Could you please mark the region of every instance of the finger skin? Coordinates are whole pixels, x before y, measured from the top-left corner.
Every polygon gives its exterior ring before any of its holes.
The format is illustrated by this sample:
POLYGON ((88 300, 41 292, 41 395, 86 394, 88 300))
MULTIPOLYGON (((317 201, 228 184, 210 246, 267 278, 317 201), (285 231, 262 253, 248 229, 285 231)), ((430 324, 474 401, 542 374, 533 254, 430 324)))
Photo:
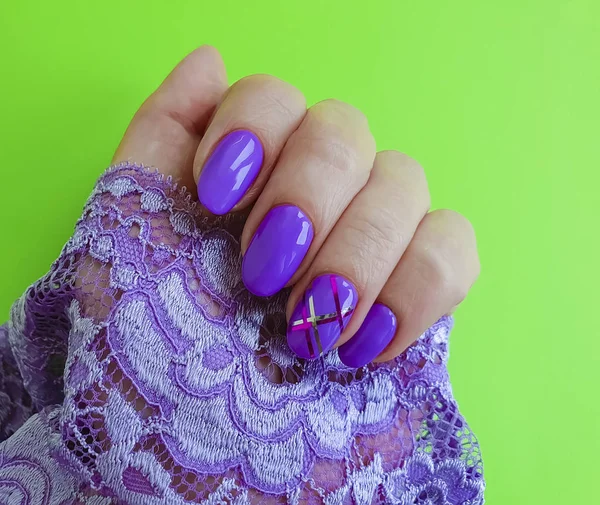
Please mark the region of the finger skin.
MULTIPOLYGON (((333 296, 332 290, 327 291, 320 282, 316 290, 314 282, 322 276, 334 274, 344 279, 356 290, 358 303, 354 305, 352 317, 349 322, 345 319, 335 328, 327 327, 327 333, 321 328, 314 329, 327 337, 327 342, 323 342, 323 347, 343 344, 356 332, 406 249, 419 223, 429 208, 429 194, 423 169, 414 160, 398 152, 388 151, 378 153, 368 182, 354 198, 326 239, 308 270, 293 288, 288 304, 288 314, 291 320, 297 320, 300 314, 305 313, 312 318, 306 292, 316 292, 315 301, 317 305, 328 306, 326 300, 333 296)), ((290 328, 287 341, 293 340, 296 348, 300 348, 302 336, 297 333, 290 335, 294 330, 290 328)))
POLYGON ((242 276, 246 286, 251 292, 264 296, 278 291, 304 271, 345 209, 367 181, 375 154, 375 144, 364 115, 352 106, 333 100, 326 100, 315 105, 307 113, 299 127, 290 137, 268 182, 248 218, 242 236, 242 249, 244 256, 242 276), (295 215, 294 221, 289 220, 283 228, 279 219, 274 219, 274 209, 288 207, 290 216, 295 215), (302 225, 306 220, 309 229, 305 230, 302 225), (308 231, 312 240, 306 241, 308 231))
POLYGON ((210 46, 202 46, 183 59, 161 85, 143 104, 133 118, 113 158, 113 162, 130 161, 155 167, 181 184, 191 189, 194 185, 192 166, 194 157, 201 137, 215 108, 227 90, 227 80, 224 64, 217 50, 210 46))
POLYGON ((398 320, 398 329, 394 338, 385 350, 375 361, 387 361, 396 357, 415 341, 431 325, 463 301, 479 274, 480 268, 475 236, 472 226, 468 220, 456 212, 448 210, 437 210, 428 214, 420 224, 411 243, 377 299, 392 309, 398 320))
POLYGON ((201 202, 214 213, 221 214, 245 208, 257 198, 265 184, 283 147, 290 136, 299 126, 306 113, 306 102, 302 93, 290 84, 275 77, 267 75, 254 75, 242 79, 234 84, 218 107, 198 147, 194 161, 194 178, 197 182, 201 202), (232 142, 232 136, 239 136, 240 131, 244 134, 243 139, 232 142))

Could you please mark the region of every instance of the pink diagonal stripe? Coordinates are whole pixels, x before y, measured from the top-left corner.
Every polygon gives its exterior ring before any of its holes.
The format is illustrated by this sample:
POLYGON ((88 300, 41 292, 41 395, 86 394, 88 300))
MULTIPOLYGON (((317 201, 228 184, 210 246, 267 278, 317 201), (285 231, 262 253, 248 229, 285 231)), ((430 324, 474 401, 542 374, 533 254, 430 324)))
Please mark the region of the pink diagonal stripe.
POLYGON ((340 331, 343 332, 344 326, 342 317, 342 313, 340 304, 337 284, 335 280, 335 276, 331 275, 330 278, 330 282, 332 287, 332 291, 335 303, 336 309, 336 317, 339 323, 340 327, 340 331))

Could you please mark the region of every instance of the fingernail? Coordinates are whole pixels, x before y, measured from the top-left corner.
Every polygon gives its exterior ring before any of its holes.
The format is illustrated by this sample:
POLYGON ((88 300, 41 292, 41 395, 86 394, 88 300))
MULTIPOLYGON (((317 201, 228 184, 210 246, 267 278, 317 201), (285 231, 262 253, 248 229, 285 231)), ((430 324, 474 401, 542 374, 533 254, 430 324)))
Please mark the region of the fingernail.
POLYGON ((308 218, 298 207, 291 205, 282 205, 271 209, 260 224, 243 258, 242 271, 242 276, 244 283, 249 291, 258 296, 269 296, 281 290, 295 273, 309 249, 313 238, 313 227, 311 222, 308 218))
POLYGON ((226 214, 238 203, 255 179, 263 163, 264 153, 263 147, 260 141, 252 132, 245 130, 236 130, 225 136, 218 144, 206 162, 200 174, 198 185, 198 194, 200 202, 211 212, 218 215, 226 214))
POLYGON ((397 324, 397 320, 393 312, 386 306, 382 304, 374 304, 368 313, 363 323, 355 335, 347 342, 339 347, 338 351, 340 359, 347 367, 360 368, 373 360, 384 350, 395 335, 397 324))
POLYGON ((315 359, 332 348, 349 322, 358 301, 358 295, 354 285, 339 275, 327 274, 314 279, 293 311, 287 330, 287 338, 290 349, 300 357, 307 359, 315 359))

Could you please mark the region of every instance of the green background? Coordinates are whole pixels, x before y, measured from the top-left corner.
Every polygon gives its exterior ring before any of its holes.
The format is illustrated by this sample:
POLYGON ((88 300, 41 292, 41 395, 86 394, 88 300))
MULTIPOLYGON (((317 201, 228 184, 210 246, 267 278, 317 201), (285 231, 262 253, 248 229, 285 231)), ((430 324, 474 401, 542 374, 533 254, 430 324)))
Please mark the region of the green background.
POLYGON ((487 500, 490 505, 590 503, 596 499, 600 449, 599 414, 600 329, 595 317, 598 312, 598 190, 600 183, 600 2, 593 0, 446 1, 422 2, 400 0, 253 1, 15 1, 0 6, 0 125, 1 187, 0 308, 2 319, 27 285, 44 273, 68 237, 97 175, 108 162, 132 114, 180 58, 203 42, 217 46, 224 56, 231 82, 250 73, 272 73, 302 88, 310 103, 332 96, 352 103, 367 113, 380 149, 401 149, 419 160, 427 170, 434 206, 454 208, 469 217, 477 230, 483 268, 481 277, 459 312, 452 340, 451 370, 455 393, 482 446, 488 486, 487 500))

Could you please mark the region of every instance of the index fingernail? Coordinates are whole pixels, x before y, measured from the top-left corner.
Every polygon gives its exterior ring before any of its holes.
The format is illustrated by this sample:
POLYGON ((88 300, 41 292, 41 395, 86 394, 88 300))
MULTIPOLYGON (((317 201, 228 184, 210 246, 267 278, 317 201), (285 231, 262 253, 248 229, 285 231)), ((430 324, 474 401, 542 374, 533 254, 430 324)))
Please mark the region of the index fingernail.
POLYGON ((203 166, 198 183, 198 196, 201 203, 214 214, 221 215, 230 211, 241 199, 254 181, 260 170, 264 159, 264 152, 262 144, 255 134, 247 130, 235 130, 221 139, 203 166))

